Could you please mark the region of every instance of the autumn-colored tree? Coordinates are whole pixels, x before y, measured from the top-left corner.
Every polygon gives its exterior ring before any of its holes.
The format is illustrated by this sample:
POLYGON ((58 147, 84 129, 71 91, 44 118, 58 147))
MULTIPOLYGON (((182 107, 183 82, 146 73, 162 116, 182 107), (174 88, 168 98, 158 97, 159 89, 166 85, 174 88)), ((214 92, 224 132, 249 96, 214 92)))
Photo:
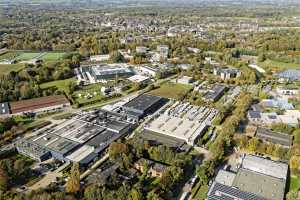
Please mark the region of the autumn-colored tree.
POLYGON ((70 193, 77 193, 80 189, 80 174, 79 165, 78 163, 74 163, 71 169, 71 173, 69 179, 66 184, 66 191, 70 193))
POLYGON ((9 176, 8 178, 7 172, 2 169, 0 169, 0 191, 6 191, 8 188, 9 176))
POLYGON ((259 144, 259 141, 255 138, 253 138, 249 140, 248 143, 248 147, 247 147, 249 151, 254 152, 257 148, 259 144))

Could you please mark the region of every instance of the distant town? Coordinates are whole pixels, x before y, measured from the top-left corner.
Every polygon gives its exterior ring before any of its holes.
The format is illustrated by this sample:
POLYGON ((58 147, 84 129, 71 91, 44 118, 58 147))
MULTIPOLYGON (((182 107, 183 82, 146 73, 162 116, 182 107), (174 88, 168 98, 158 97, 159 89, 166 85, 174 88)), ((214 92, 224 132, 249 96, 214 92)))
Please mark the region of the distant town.
POLYGON ((300 2, 291 0, 235 1, 192 1, 184 3, 178 0, 156 1, 134 1, 130 0, 108 1, 95 0, 91 1, 50 1, 2 1, 0 5, 0 199, 9 200, 218 200, 300 200, 300 2))

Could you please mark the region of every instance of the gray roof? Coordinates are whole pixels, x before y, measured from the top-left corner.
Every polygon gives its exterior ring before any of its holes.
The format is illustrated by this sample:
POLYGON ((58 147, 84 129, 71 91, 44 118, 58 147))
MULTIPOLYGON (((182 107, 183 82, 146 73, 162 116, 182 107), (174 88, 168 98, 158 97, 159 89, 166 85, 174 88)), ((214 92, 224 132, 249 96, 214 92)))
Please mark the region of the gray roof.
POLYGON ((105 130, 86 143, 88 145, 95 147, 96 151, 95 149, 96 152, 100 152, 107 147, 114 141, 117 139, 122 136, 122 134, 116 133, 111 131, 105 130))
POLYGON ((261 112, 257 111, 249 111, 248 114, 249 117, 255 119, 253 118, 257 119, 260 119, 261 117, 261 112))
POLYGON ((207 95, 203 96, 208 99, 217 100, 224 91, 225 91, 226 87, 222 85, 215 85, 212 89, 212 90, 205 94, 207 95))
POLYGON ((256 195, 252 193, 242 191, 237 188, 232 187, 228 186, 215 182, 211 185, 207 197, 208 200, 238 200, 236 199, 243 200, 267 200, 267 199, 256 195))
POLYGON ((260 139, 271 142, 277 144, 279 144, 286 147, 290 147, 292 144, 292 137, 290 135, 282 133, 275 132, 270 129, 262 128, 258 128, 255 136, 259 138, 260 139))
POLYGON ((287 78, 293 80, 299 80, 300 78, 300 70, 293 69, 289 69, 284 71, 283 71, 278 74, 278 77, 281 78, 287 78))
POLYGON ((142 112, 144 112, 152 106, 162 100, 163 98, 160 97, 147 94, 143 94, 135 98, 127 103, 123 106, 126 109, 131 109, 138 110, 142 112))
POLYGON ((217 175, 215 179, 216 182, 229 186, 232 186, 234 180, 236 176, 236 174, 228 171, 222 170, 220 170, 217 175))
POLYGON ((233 186, 238 188, 243 191, 253 193, 259 196, 266 197, 264 198, 275 200, 281 200, 284 198, 285 190, 285 186, 286 180, 282 179, 275 178, 271 176, 266 175, 249 170, 245 169, 239 169, 235 179, 234 178, 233 186))
POLYGON ((252 155, 246 155, 243 160, 241 168, 247 169, 256 172, 270 176, 281 179, 285 179, 287 178, 288 166, 286 163, 279 162, 260 157, 252 155))
POLYGON ((61 154, 64 155, 66 154, 75 148, 80 144, 78 143, 61 137, 54 134, 46 133, 42 134, 40 134, 32 137, 29 139, 31 143, 35 143, 40 146, 51 151, 53 151, 61 154))

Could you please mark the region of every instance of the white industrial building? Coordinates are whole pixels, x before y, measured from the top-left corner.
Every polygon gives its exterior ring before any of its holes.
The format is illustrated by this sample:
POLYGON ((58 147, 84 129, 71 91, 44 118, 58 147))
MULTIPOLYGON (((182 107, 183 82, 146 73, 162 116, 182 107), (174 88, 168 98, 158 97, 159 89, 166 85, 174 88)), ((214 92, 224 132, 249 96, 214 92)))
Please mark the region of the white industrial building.
POLYGON ((210 125, 213 120, 218 113, 217 109, 212 109, 204 107, 193 106, 188 103, 184 103, 176 102, 172 107, 168 109, 162 114, 159 117, 155 119, 145 127, 145 130, 176 138, 182 140, 188 144, 193 145, 195 144, 198 138, 202 136, 210 125))
POLYGON ((192 77, 184 76, 182 77, 178 79, 177 78, 177 83, 184 84, 191 84, 193 82, 193 78, 192 77))
POLYGON ((145 84, 146 84, 152 81, 151 80, 149 77, 141 75, 135 75, 130 77, 129 76, 128 80, 134 83, 145 84))
POLYGON ((109 54, 106 54, 102 55, 98 55, 90 56, 90 61, 93 62, 99 62, 108 61, 110 59, 110 55, 109 54))
POLYGON ((158 72, 158 69, 151 67, 143 65, 139 67, 138 66, 138 70, 141 74, 153 77, 155 77, 158 72))

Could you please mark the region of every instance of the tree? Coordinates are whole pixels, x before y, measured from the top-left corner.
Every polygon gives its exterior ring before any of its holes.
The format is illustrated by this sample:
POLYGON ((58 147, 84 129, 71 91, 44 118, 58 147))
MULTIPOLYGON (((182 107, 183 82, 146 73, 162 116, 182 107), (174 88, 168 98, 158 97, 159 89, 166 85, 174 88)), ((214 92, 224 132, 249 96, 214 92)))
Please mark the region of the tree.
POLYGON ((288 194, 286 195, 286 199, 289 200, 300 200, 300 192, 298 191, 292 191, 288 192, 288 194))
POLYGON ((240 147, 241 149, 245 149, 246 148, 248 143, 248 139, 247 136, 243 135, 240 140, 240 147))
POLYGON ((79 192, 80 188, 80 176, 79 165, 78 163, 74 163, 71 169, 71 173, 69 179, 66 184, 66 191, 70 193, 75 193, 79 192))
POLYGON ((260 54, 258 57, 258 61, 261 62, 263 62, 267 59, 265 54, 260 54))
POLYGON ((275 148, 273 155, 281 159, 283 159, 285 156, 285 151, 281 145, 276 145, 275 148))
POLYGON ((292 156, 292 157, 289 162, 290 164, 290 168, 293 169, 300 169, 300 156, 292 156))
POLYGON ((139 200, 143 199, 143 196, 141 191, 135 188, 132 188, 130 192, 129 193, 128 200, 139 200))
POLYGON ((8 175, 6 171, 2 169, 0 169, 0 191, 6 191, 8 189, 9 179, 8 175))
POLYGON ((102 192, 101 188, 96 186, 97 185, 92 185, 88 187, 87 187, 84 192, 84 196, 85 200, 101 200, 103 199, 102 192))
POLYGON ((266 151, 267 154, 272 155, 275 149, 275 145, 273 143, 269 143, 267 146, 266 151))
POLYGON ((22 175, 25 170, 26 170, 25 167, 25 161, 21 159, 19 159, 14 162, 14 167, 15 175, 18 176, 22 175))
POLYGON ((122 54, 118 51, 115 51, 111 53, 110 57, 112 61, 112 62, 116 63, 123 62, 123 58, 122 54))
POLYGON ((248 143, 248 147, 247 147, 249 151, 254 152, 257 148, 259 144, 259 143, 258 139, 254 138, 253 138, 249 140, 248 143))

